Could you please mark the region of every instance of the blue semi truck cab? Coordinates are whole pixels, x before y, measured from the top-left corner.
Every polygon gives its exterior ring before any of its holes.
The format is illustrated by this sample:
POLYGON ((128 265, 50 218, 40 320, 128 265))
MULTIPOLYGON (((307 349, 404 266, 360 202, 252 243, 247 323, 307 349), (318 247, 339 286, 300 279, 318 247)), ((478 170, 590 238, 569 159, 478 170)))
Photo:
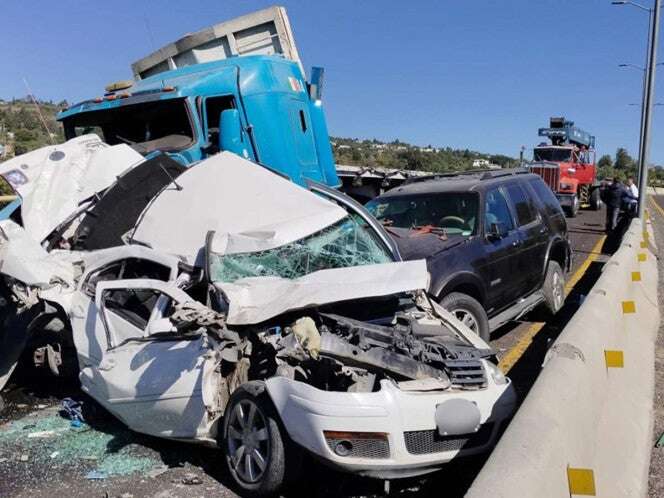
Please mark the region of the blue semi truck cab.
POLYGON ((306 81, 285 10, 281 7, 272 7, 188 35, 133 64, 134 79, 110 84, 102 95, 73 105, 59 113, 58 120, 62 123, 67 140, 86 133, 96 133, 108 144, 126 143, 146 157, 164 152, 185 165, 190 165, 222 150, 230 151, 264 165, 302 185, 310 179, 335 187, 339 186, 321 99, 323 70, 312 68, 310 81, 306 81))

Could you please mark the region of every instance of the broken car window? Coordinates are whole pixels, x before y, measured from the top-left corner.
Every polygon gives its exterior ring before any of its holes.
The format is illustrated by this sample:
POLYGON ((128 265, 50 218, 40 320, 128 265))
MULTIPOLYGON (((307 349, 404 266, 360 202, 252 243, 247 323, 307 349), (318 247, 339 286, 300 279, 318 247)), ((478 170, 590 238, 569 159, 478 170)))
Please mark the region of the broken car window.
POLYGON ((120 261, 116 261, 91 274, 83 285, 83 289, 86 294, 91 297, 95 296, 96 287, 99 282, 126 279, 137 279, 141 278, 168 281, 170 277, 170 268, 155 262, 148 260, 136 258, 129 258, 120 261))
POLYGON ((230 283, 245 277, 272 276, 293 279, 324 269, 341 268, 373 264, 387 263, 392 261, 389 251, 371 227, 357 215, 351 215, 338 222, 312 235, 280 247, 264 251, 226 255, 211 254, 211 276, 213 281, 230 283))
POLYGON ((406 196, 399 196, 379 198, 368 203, 366 207, 375 217, 386 225, 402 228, 413 228, 427 226, 443 229, 446 233, 467 236, 474 235, 476 231, 478 208, 478 202, 476 193, 463 193, 449 192, 447 193, 425 194, 406 196))

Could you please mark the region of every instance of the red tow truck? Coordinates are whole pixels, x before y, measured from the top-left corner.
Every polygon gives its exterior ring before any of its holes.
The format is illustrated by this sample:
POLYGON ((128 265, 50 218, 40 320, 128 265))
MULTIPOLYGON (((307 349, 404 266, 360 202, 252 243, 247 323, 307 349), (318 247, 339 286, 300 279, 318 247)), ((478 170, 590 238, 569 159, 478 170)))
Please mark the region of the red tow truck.
POLYGON ((595 161, 595 137, 575 126, 574 122, 567 120, 563 117, 551 117, 549 128, 542 128, 538 129, 538 135, 549 138, 551 144, 541 143, 533 149, 533 160, 529 165, 529 169, 542 177, 559 199, 561 205, 569 217, 576 216, 580 207, 588 207, 594 210, 600 209, 601 205, 599 186, 595 161))

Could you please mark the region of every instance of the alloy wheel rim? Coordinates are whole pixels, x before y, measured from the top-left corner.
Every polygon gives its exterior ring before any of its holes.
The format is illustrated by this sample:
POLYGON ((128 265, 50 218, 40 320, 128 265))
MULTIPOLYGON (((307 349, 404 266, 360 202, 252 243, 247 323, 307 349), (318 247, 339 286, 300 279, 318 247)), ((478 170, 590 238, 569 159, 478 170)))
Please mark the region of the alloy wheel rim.
POLYGON ((464 309, 456 309, 451 312, 456 318, 474 332, 478 334, 479 328, 478 322, 475 317, 468 311, 464 309))
POLYGON ((248 483, 256 483, 261 479, 267 468, 269 461, 270 444, 267 423, 263 414, 254 401, 244 399, 237 403, 231 413, 228 428, 227 442, 228 458, 231 466, 240 479, 248 483))
POLYGON ((564 289, 562 284, 562 280, 558 272, 554 272, 553 277, 553 290, 554 304, 556 311, 561 308, 564 300, 564 289))

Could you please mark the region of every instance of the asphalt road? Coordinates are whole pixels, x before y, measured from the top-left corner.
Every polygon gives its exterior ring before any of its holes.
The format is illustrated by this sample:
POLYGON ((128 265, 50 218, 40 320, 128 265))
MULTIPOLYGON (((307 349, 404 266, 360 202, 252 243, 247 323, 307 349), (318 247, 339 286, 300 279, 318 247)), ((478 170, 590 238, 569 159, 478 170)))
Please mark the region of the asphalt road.
MULTIPOLYGON (((38 382, 19 382, 3 392, 4 410, 0 400, 0 496, 40 498, 57 496, 80 497, 155 497, 235 496, 228 488, 229 482, 218 451, 156 439, 133 433, 82 395, 75 386, 38 382), (80 428, 73 428, 58 413, 61 399, 68 396, 83 400, 87 424, 80 428)), ((508 372, 522 398, 529 391, 538 373, 548 346, 558 335, 596 279, 611 247, 611 241, 603 240, 604 212, 581 211, 577 218, 568 220, 574 255, 569 294, 564 309, 553 320, 535 311, 519 323, 509 324, 494 333, 490 344, 498 351, 502 368, 508 372)), ((288 496, 317 497, 350 497, 385 496, 383 482, 340 474, 306 460, 301 480, 288 496)), ((406 497, 440 496, 443 489, 447 497, 462 496, 483 464, 482 458, 451 463, 443 470, 426 478, 391 482, 391 494, 406 497)))

